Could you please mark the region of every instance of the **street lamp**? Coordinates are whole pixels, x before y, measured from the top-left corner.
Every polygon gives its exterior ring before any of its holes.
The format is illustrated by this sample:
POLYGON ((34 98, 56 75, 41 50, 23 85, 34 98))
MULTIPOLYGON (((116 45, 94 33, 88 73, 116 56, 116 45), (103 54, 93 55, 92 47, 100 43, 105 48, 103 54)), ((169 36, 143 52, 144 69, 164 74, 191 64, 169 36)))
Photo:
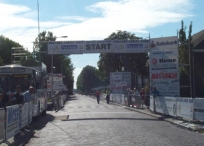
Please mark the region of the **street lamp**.
MULTIPOLYGON (((51 98, 53 95, 53 69, 54 71, 53 62, 53 53, 51 56, 51 74, 52 78, 51 85, 51 98)), ((67 38, 67 36, 62 36, 58 37, 54 37, 57 39, 58 38, 67 38)))

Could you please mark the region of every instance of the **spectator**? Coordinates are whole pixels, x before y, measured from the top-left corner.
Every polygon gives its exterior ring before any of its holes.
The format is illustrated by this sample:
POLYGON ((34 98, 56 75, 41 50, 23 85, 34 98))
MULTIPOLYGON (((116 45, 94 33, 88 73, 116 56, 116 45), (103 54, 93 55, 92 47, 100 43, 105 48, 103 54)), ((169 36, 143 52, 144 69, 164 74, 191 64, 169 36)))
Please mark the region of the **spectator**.
POLYGON ((30 86, 28 90, 29 91, 27 91, 23 94, 24 98, 24 102, 31 102, 29 101, 33 100, 31 96, 32 93, 33 95, 34 91, 34 90, 33 86, 30 86))
POLYGON ((149 109, 150 103, 150 94, 149 87, 147 85, 145 88, 145 104, 147 107, 147 109, 149 109))
POLYGON ((152 97, 160 96, 160 94, 156 87, 154 87, 152 93, 150 93, 154 96, 152 97))
POLYGON ((134 88, 134 95, 136 96, 140 96, 140 94, 138 90, 136 89, 138 88, 134 88))
POLYGON ((21 96, 21 87, 22 86, 18 85, 16 87, 16 92, 13 96, 13 98, 11 102, 12 105, 19 104, 24 104, 24 98, 22 94, 21 96))
POLYGON ((109 104, 110 96, 110 90, 107 89, 106 92, 107 95, 106 96, 107 104, 109 104))
POLYGON ((96 93, 97 101, 99 105, 100 99, 100 93, 97 89, 96 93))
POLYGON ((143 106, 145 98, 145 89, 143 87, 140 92, 141 100, 141 105, 143 109, 143 106))

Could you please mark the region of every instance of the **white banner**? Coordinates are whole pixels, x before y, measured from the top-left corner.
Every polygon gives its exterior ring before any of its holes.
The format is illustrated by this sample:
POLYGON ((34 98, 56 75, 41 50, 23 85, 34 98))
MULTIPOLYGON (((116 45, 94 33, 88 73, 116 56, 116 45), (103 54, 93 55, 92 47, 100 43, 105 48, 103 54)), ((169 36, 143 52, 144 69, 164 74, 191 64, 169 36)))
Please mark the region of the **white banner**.
POLYGON ((164 99, 164 105, 163 105, 165 109, 165 114, 167 115, 176 116, 176 107, 177 109, 176 102, 176 98, 174 97, 163 97, 164 99))
POLYGON ((187 120, 193 120, 193 99, 187 98, 183 98, 183 97, 181 98, 177 98, 177 116, 183 118, 187 120))
POLYGON ((5 111, 2 107, 2 109, 0 109, 0 142, 3 138, 4 140, 4 135, 5 121, 5 111))
POLYGON ((48 54, 82 54, 83 50, 83 41, 55 41, 51 42, 48 42, 48 54))
POLYGON ((202 98, 195 98, 194 101, 194 120, 197 120, 204 121, 204 99, 202 98))
POLYGON ((25 103, 22 107, 22 112, 21 121, 21 125, 20 129, 26 126, 27 124, 28 126, 28 122, 29 118, 28 119, 29 115, 29 103, 25 103))
POLYGON ((21 107, 20 109, 19 105, 15 105, 6 107, 7 109, 7 113, 6 128, 6 140, 17 134, 19 132, 19 128, 21 125, 21 107))
POLYGON ((150 48, 150 41, 148 40, 95 40, 91 41, 58 41, 48 42, 48 54, 73 54, 92 53, 143 53, 148 52, 148 51, 150 48))

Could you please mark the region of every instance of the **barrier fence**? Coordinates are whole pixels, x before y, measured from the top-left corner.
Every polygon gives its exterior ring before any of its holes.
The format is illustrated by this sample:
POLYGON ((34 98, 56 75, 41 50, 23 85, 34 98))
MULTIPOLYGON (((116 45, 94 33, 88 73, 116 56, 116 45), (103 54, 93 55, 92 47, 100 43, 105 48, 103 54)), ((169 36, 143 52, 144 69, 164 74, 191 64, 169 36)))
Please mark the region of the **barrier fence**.
POLYGON ((54 95, 53 100, 53 106, 55 111, 57 111, 63 107, 65 102, 66 102, 66 95, 61 95, 58 93, 54 95))
POLYGON ((5 129, 4 131, 5 127, 5 110, 2 108, 0 108, 0 141, 3 141, 4 137, 5 129))

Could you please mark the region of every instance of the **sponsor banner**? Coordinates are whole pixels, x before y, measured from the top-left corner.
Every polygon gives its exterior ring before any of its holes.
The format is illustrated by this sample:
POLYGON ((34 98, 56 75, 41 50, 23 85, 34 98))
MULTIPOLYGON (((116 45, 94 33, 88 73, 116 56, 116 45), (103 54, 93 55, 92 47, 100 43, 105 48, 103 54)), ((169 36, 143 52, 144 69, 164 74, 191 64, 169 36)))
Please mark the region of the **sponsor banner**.
POLYGON ((5 111, 2 107, 2 110, 0 107, 0 142, 3 138, 4 140, 4 135, 5 121, 5 111))
POLYGON ((193 120, 193 99, 187 98, 177 98, 177 116, 183 118, 187 120, 193 120))
POLYGON ((84 41, 83 53, 112 53, 113 51, 113 44, 111 40, 106 40, 108 41, 104 40, 105 41, 101 40, 96 40, 98 41, 84 41))
POLYGON ((21 111, 22 109, 21 123, 21 127, 19 127, 20 129, 26 126, 27 125, 28 125, 29 120, 28 116, 29 118, 29 103, 26 103, 22 106, 21 111))
POLYGON ((150 47, 152 49, 156 49, 154 48, 159 49, 177 49, 178 47, 178 42, 179 44, 178 38, 177 36, 173 36, 171 37, 167 37, 155 38, 151 38, 150 47))
POLYGON ((194 107, 194 120, 197 120, 204 121, 204 99, 202 98, 195 98, 194 101, 193 105, 194 107))
POLYGON ((82 54, 83 52, 83 41, 55 41, 51 42, 48 42, 48 54, 82 54))
POLYGON ((154 111, 154 100, 153 96, 150 96, 150 110, 153 111, 154 111))
POLYGON ((143 53, 148 52, 150 43, 149 40, 115 40, 111 41, 113 42, 113 52, 116 53, 143 53))
POLYGON ((177 106, 176 105, 176 98, 174 97, 164 97, 164 105, 163 105, 165 109, 165 113, 163 114, 174 116, 176 116, 176 112, 177 114, 176 110, 177 106))
POLYGON ((110 84, 112 93, 119 94, 119 93, 121 94, 125 92, 126 92, 126 88, 130 87, 131 85, 131 73, 129 72, 111 72, 110 75, 110 84))
POLYGON ((48 54, 73 54, 92 53, 144 53, 149 51, 150 41, 148 40, 95 40, 91 41, 58 41, 48 42, 48 54))
POLYGON ((6 118, 7 116, 6 125, 6 140, 10 138, 18 133, 21 126, 21 107, 20 109, 19 105, 15 105, 6 107, 7 109, 6 118))

